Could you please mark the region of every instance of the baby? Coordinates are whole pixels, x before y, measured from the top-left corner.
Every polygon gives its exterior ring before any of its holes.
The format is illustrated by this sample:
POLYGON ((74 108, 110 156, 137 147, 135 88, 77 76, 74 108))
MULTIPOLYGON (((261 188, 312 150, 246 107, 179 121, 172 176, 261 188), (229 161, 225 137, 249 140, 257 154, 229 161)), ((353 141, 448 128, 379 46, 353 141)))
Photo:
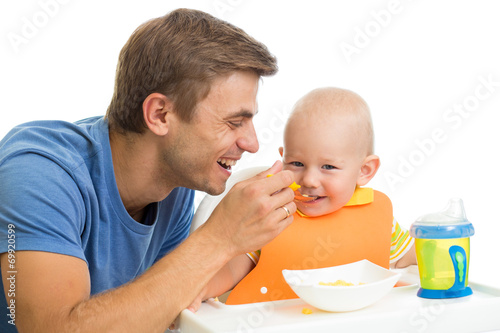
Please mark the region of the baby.
POLYGON ((369 108, 360 96, 350 91, 336 88, 320 88, 312 91, 297 102, 286 125, 284 135, 284 147, 279 149, 283 159, 283 168, 294 172, 295 182, 301 185, 296 197, 297 211, 294 216, 294 222, 277 237, 259 251, 237 257, 215 276, 191 308, 195 309, 200 300, 218 295, 238 283, 228 297, 226 304, 240 304, 293 298, 297 297, 283 279, 281 271, 285 269, 309 269, 340 265, 365 259, 384 267, 404 267, 416 263, 413 239, 393 218, 391 202, 384 194, 364 186, 374 177, 380 165, 380 158, 374 154, 373 131, 369 108))

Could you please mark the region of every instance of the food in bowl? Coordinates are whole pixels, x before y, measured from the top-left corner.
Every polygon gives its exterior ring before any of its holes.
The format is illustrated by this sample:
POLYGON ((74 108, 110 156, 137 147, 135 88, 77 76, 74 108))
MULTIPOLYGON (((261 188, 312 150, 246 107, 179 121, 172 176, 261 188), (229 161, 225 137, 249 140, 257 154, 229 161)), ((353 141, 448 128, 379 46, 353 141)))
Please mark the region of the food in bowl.
POLYGON ((390 292, 400 277, 402 273, 397 273, 372 263, 367 260, 362 260, 357 262, 338 266, 317 269, 303 270, 283 270, 282 274, 289 285, 296 294, 307 303, 319 309, 334 312, 341 312, 357 310, 366 307, 378 301, 390 292), (319 282, 332 281, 338 280, 348 281, 354 285, 346 286, 340 286, 320 285, 319 282), (358 283, 363 281, 363 285, 358 283))
POLYGON ((323 282, 321 281, 317 284, 324 286, 350 286, 361 285, 365 283, 360 282, 356 284, 344 281, 345 280, 337 280, 334 282, 323 282))

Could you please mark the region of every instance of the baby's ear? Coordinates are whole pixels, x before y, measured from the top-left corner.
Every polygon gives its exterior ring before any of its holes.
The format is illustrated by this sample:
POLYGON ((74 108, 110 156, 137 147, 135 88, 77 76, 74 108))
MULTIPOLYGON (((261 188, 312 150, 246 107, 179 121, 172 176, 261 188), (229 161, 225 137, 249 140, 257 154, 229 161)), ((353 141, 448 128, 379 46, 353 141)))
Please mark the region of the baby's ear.
POLYGON ((380 159, 378 156, 374 155, 370 155, 365 158, 361 167, 359 175, 357 181, 357 185, 359 186, 363 186, 367 184, 375 175, 380 165, 380 159))
POLYGON ((283 157, 283 150, 284 152, 283 147, 279 147, 279 152, 281 157, 283 157))

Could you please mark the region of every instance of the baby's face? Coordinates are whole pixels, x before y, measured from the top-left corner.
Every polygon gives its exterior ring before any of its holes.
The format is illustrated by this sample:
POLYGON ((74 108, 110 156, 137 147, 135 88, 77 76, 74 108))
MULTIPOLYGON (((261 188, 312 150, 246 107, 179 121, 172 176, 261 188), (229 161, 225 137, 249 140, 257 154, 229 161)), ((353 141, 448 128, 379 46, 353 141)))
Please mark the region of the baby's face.
POLYGON ((335 211, 341 208, 349 201, 353 194, 357 184, 364 158, 359 152, 356 136, 348 126, 339 122, 322 121, 308 119, 295 120, 288 126, 284 140, 283 162, 285 170, 291 170, 294 174, 295 182, 301 185, 299 193, 319 197, 316 199, 304 202, 296 202, 298 209, 308 216, 321 216, 335 211))

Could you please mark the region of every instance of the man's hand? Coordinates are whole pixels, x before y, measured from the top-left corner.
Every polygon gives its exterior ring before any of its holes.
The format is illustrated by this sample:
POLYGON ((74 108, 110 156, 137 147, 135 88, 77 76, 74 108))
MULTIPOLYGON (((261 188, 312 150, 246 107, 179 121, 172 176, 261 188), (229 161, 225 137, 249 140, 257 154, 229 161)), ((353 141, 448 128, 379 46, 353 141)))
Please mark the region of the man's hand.
POLYGON ((294 201, 294 191, 287 187, 293 183, 293 174, 289 171, 281 171, 282 167, 281 162, 276 162, 271 168, 247 180, 237 183, 214 210, 211 216, 201 228, 210 230, 216 235, 219 242, 226 242, 229 247, 229 251, 235 255, 256 250, 262 247, 274 238, 293 221, 293 213, 297 210, 294 201), (273 177, 266 176, 274 173, 273 177))

